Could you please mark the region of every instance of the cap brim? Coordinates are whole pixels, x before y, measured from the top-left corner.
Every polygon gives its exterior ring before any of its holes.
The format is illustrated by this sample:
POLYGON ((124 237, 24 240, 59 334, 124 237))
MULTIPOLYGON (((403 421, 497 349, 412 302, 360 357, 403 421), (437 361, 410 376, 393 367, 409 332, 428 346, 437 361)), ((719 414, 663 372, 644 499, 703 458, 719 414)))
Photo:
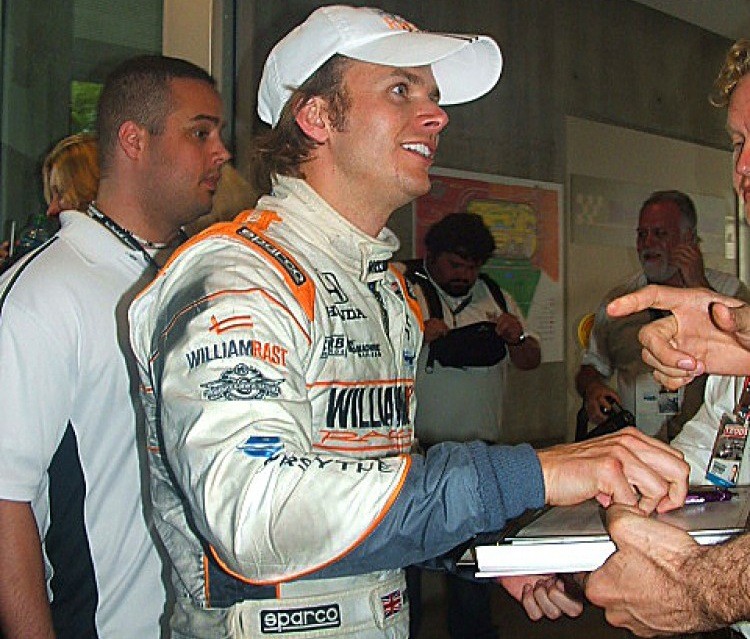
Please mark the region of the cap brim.
POLYGON ((501 51, 494 40, 486 36, 474 36, 417 32, 398 31, 364 44, 346 48, 338 53, 362 61, 389 66, 402 67, 431 65, 440 93, 440 104, 446 105, 464 103, 478 98, 490 91, 496 84, 501 74, 503 61, 501 51))

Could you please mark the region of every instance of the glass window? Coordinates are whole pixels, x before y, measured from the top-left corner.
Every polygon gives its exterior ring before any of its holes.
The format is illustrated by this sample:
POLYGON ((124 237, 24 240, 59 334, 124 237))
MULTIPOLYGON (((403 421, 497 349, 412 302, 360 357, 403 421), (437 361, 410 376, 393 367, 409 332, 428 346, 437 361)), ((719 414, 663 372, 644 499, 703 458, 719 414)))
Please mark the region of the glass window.
POLYGON ((129 0, 125 3, 100 0, 0 0, 0 26, 2 51, 0 109, 2 144, 0 151, 0 239, 8 239, 12 220, 20 227, 32 215, 45 206, 41 185, 40 169, 45 153, 61 138, 71 133, 94 128, 95 106, 105 75, 120 61, 137 54, 161 52, 163 0, 129 0))

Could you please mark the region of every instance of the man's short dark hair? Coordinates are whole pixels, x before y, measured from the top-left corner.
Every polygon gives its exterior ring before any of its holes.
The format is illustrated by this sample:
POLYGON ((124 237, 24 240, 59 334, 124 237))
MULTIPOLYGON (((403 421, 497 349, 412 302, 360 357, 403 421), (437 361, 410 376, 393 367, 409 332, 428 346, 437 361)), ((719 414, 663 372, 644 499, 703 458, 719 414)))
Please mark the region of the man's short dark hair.
POLYGON ((170 81, 174 79, 192 79, 205 82, 215 88, 215 81, 205 70, 185 60, 157 55, 143 55, 126 60, 115 68, 107 77, 99 100, 97 112, 97 127, 101 173, 105 175, 116 147, 119 129, 124 122, 132 121, 156 136, 164 131, 166 119, 171 110, 170 91, 170 81))
POLYGON ((677 190, 654 191, 643 204, 640 211, 639 216, 649 206, 665 202, 672 202, 677 206, 681 214, 681 226, 687 228, 695 230, 697 226, 697 215, 694 203, 688 195, 677 190))
POLYGON ((494 237, 480 215, 472 213, 454 213, 446 216, 430 228, 425 235, 425 245, 428 253, 434 258, 445 252, 455 253, 464 259, 471 260, 483 265, 492 255, 496 246, 494 237))

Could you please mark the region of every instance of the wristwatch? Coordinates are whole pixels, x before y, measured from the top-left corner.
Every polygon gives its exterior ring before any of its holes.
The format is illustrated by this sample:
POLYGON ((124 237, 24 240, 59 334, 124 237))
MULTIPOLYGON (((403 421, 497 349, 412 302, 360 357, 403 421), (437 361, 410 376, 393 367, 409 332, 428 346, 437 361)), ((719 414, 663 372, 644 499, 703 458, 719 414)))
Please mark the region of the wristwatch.
POLYGON ((523 344, 527 338, 529 336, 524 332, 522 332, 517 341, 513 342, 508 342, 509 347, 510 346, 519 346, 523 344))

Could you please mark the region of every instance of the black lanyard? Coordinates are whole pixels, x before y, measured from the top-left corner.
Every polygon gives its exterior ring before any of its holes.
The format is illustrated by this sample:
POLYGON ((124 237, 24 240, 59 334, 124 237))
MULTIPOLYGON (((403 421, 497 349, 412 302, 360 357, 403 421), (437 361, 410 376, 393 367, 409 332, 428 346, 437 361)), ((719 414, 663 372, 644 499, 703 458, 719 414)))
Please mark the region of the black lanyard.
POLYGON ((734 413, 740 423, 745 424, 748 420, 748 415, 750 412, 750 376, 746 376, 744 379, 743 388, 740 397, 734 410, 734 413))
POLYGON ((473 294, 469 294, 463 301, 454 308, 452 307, 447 299, 441 295, 440 296, 445 302, 448 309, 451 315, 453 323, 453 328, 456 328, 457 324, 457 317, 461 312, 467 308, 472 301, 473 294))
POLYGON ((87 214, 88 216, 103 226, 109 231, 123 244, 132 250, 139 251, 145 258, 150 267, 153 267, 157 272, 160 268, 154 259, 136 239, 130 232, 122 227, 109 217, 98 209, 93 202, 88 205, 87 214))

